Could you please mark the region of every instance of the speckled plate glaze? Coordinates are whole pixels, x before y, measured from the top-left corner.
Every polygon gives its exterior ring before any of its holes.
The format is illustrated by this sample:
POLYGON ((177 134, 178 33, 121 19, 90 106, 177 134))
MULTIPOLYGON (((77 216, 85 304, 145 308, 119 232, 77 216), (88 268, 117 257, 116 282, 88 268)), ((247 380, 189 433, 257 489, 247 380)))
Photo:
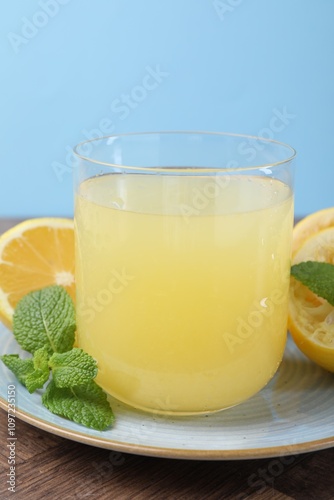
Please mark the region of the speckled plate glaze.
MULTIPOLYGON (((236 407, 214 414, 195 417, 167 417, 151 415, 131 408, 115 400, 111 402, 116 418, 116 422, 113 428, 102 432, 91 430, 54 415, 42 406, 40 394, 36 393, 30 395, 26 389, 20 385, 10 371, 0 362, 0 406, 7 410, 7 388, 9 384, 16 384, 16 413, 17 417, 43 430, 79 442, 107 449, 136 454, 170 458, 217 460, 261 458, 294 454, 318 450, 334 446, 334 422, 333 418, 334 398, 334 375, 323 370, 305 358, 289 338, 282 364, 272 381, 258 394, 246 402, 236 407)), ((21 352, 11 332, 1 325, 0 330, 0 354, 20 353, 21 352)))

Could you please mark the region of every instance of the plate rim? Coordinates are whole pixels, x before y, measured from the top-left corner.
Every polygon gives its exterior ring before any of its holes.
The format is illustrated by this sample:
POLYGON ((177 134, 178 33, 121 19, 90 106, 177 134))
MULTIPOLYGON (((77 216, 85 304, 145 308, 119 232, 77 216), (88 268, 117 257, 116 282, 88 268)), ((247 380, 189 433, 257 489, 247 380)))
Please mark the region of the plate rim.
MULTIPOLYGON (((173 459, 200 460, 237 460, 258 459, 299 454, 304 453, 323 450, 334 446, 334 430, 327 433, 326 437, 318 439, 304 440, 302 442, 278 444, 273 443, 269 446, 259 446, 248 448, 237 448, 231 447, 222 449, 186 448, 180 448, 176 446, 162 446, 144 443, 135 443, 122 439, 114 439, 108 434, 104 436, 104 431, 100 432, 98 436, 89 434, 83 426, 78 430, 69 427, 70 422, 63 417, 60 424, 51 421, 51 415, 38 415, 38 410, 42 407, 40 402, 32 401, 28 408, 22 408, 16 401, 15 416, 21 420, 35 427, 52 434, 80 443, 105 449, 137 455, 173 459)), ((0 394, 0 407, 8 413, 8 403, 4 394, 0 394)), ((8 341, 13 341, 11 331, 4 327, 4 334, 9 336, 8 341)), ((0 345, 0 354, 5 354, 7 345, 0 345)), ((6 370, 4 383, 10 382, 6 370)), ((134 411, 130 406, 126 405, 129 411, 134 411)), ((22 390, 25 388, 17 381, 22 390)), ((0 322, 0 332, 2 326, 0 322)))
MULTIPOLYGON (((94 437, 79 431, 73 431, 49 422, 44 419, 39 418, 16 407, 15 415, 20 419, 33 426, 47 432, 79 443, 120 452, 137 455, 161 458, 196 460, 243 460, 269 458, 292 455, 323 450, 334 446, 334 436, 322 439, 286 445, 257 448, 217 450, 204 450, 173 448, 169 448, 131 443, 126 443, 104 438, 94 437)), ((7 402, 0 395, 0 408, 7 411, 7 402)))

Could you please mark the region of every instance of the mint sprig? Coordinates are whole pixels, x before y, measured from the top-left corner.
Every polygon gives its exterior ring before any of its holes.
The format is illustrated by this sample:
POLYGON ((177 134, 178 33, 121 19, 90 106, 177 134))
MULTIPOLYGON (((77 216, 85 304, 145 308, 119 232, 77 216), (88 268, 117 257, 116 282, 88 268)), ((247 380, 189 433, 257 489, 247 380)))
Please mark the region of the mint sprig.
POLYGON ((13 320, 13 333, 21 348, 31 353, 33 357, 26 359, 22 359, 16 354, 4 355, 0 358, 26 388, 31 393, 43 387, 47 381, 51 378, 42 397, 42 402, 51 412, 88 427, 98 430, 103 430, 114 422, 114 416, 105 393, 94 381, 98 371, 97 364, 95 360, 81 349, 73 347, 76 327, 75 320, 75 309, 71 298, 63 287, 55 285, 38 291, 32 292, 23 297, 16 307, 13 320))
POLYGON ((49 361, 49 365, 52 370, 53 378, 56 386, 60 388, 67 388, 88 383, 97 376, 97 363, 92 357, 81 349, 77 348, 73 348, 72 350, 64 353, 54 353, 49 361))
POLYGON ((76 326, 75 323, 75 311, 71 298, 64 288, 60 286, 55 285, 36 291, 32 292, 23 297, 17 305, 13 317, 13 332, 15 337, 21 348, 31 353, 42 347, 47 347, 50 352, 65 352, 71 349, 74 343, 76 326))
POLYGON ((9 355, 3 355, 1 358, 4 363, 15 375, 22 384, 27 388, 30 393, 35 392, 36 389, 42 388, 49 378, 48 356, 48 350, 44 347, 36 350, 33 358, 27 359, 21 359, 17 354, 9 355))
POLYGON ((291 275, 296 279, 309 288, 312 292, 328 301, 334 307, 334 265, 330 263, 313 261, 308 261, 306 262, 302 262, 291 267, 291 275))
POLYGON ((103 430, 108 426, 114 422, 114 416, 110 410, 110 406, 106 395, 100 387, 92 380, 83 385, 61 388, 57 387, 54 380, 50 381, 42 397, 42 402, 51 412, 80 424, 99 430, 103 430))

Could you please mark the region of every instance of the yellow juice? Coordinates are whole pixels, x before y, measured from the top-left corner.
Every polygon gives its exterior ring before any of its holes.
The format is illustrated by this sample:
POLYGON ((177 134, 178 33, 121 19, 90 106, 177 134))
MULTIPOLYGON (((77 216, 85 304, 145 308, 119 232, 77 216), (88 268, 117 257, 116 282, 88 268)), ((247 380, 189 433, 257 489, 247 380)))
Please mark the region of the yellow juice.
POLYGON ((282 182, 262 176, 201 176, 183 175, 110 174, 88 179, 80 185, 76 199, 76 256, 77 318, 79 345, 98 361, 99 373, 96 380, 107 392, 126 403, 141 409, 160 412, 186 414, 214 411, 234 405, 250 397, 264 387, 276 371, 282 358, 286 340, 287 297, 290 265, 291 232, 293 221, 293 203, 291 189, 282 182))

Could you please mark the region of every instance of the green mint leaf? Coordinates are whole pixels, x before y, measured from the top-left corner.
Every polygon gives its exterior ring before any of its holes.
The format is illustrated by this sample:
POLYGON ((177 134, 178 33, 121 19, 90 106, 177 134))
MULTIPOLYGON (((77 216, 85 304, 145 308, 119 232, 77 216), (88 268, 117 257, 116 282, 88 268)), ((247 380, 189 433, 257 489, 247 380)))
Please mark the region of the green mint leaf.
POLYGON ((55 352, 64 352, 69 350, 73 347, 75 332, 75 313, 73 303, 70 296, 62 286, 54 285, 43 289, 32 292, 23 297, 16 307, 13 319, 13 332, 16 339, 22 348, 27 351, 33 353, 40 348, 47 346, 50 353, 55 352))
POLYGON ((100 387, 91 379, 87 384, 70 388, 58 388, 52 379, 47 387, 45 392, 42 397, 43 404, 53 413, 66 418, 75 422, 97 430, 104 430, 114 422, 114 416, 111 409, 106 395, 100 387))
POLYGON ((91 356, 79 348, 73 348, 72 350, 65 353, 54 353, 49 361, 49 365, 52 370, 53 380, 55 384, 58 388, 71 387, 85 384, 96 377, 97 373, 97 363, 91 356))
POLYGON ((34 366, 32 358, 26 359, 22 359, 16 354, 11 354, 9 355, 1 355, 1 359, 5 365, 9 368, 20 382, 25 386, 25 381, 28 375, 34 372, 34 366))
POLYGON ((5 365, 14 373, 17 378, 28 390, 31 393, 37 389, 43 387, 45 383, 49 378, 48 353, 46 348, 41 348, 35 352, 34 358, 22 359, 17 355, 3 355, 1 358, 5 365))
POLYGON ((45 346, 35 351, 33 359, 34 367, 37 371, 39 369, 41 370, 49 373, 49 367, 48 363, 49 359, 49 355, 48 348, 45 346))
POLYGON ((329 263, 308 261, 291 266, 291 275, 296 279, 309 288, 312 292, 328 301, 334 307, 334 265, 329 263))
POLYGON ((34 371, 28 374, 26 378, 25 384, 27 388, 30 393, 34 392, 37 388, 42 388, 47 380, 49 379, 50 373, 48 363, 49 355, 47 347, 44 347, 37 350, 34 354, 33 361, 34 371))
POLYGON ((0 358, 30 392, 42 387, 49 378, 51 367, 53 376, 42 396, 42 402, 51 412, 80 424, 99 430, 104 430, 114 422, 114 416, 105 393, 93 380, 97 374, 97 365, 95 360, 81 349, 73 347, 76 326, 74 306, 70 297, 64 288, 55 285, 38 291, 32 292, 21 299, 16 308, 13 319, 14 335, 21 347, 27 351, 32 353, 34 357, 27 359, 20 359, 18 355, 4 355, 0 358))

